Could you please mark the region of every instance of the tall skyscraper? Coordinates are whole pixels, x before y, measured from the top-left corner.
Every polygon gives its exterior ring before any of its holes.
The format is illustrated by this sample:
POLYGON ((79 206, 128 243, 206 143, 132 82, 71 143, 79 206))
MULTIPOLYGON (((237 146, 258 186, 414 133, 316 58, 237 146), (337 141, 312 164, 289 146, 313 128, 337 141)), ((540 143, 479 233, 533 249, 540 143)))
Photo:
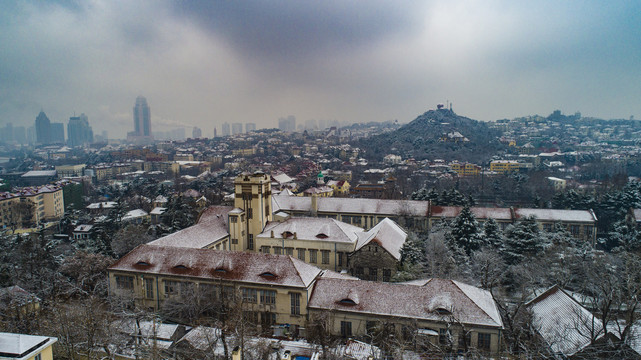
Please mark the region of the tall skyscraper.
POLYGON ((133 109, 134 119, 134 131, 137 136, 141 136, 150 137, 152 134, 150 116, 150 109, 147 103, 146 97, 141 96, 136 97, 136 103, 133 109))
POLYGON ((248 133, 256 130, 256 124, 254 123, 247 123, 245 124, 246 130, 247 134, 248 133))
POLYGON ((233 123, 232 126, 232 135, 241 134, 243 131, 243 124, 241 123, 233 123))
POLYGON ((50 138, 50 143, 55 144, 63 144, 65 143, 65 139, 64 124, 62 123, 51 123, 50 126, 51 131, 50 138))
POLYGON ((37 144, 45 145, 50 143, 51 125, 50 120, 42 110, 38 115, 35 121, 36 139, 37 144))
POLYGON ((227 136, 231 135, 230 128, 230 124, 226 122, 222 124, 222 136, 227 136))
POLYGON ((153 140, 150 116, 150 107, 148 106, 146 98, 142 96, 138 96, 136 99, 136 103, 133 109, 134 131, 127 133, 127 140, 137 143, 147 143, 153 140))
POLYGON ((79 116, 75 117, 70 117, 67 129, 68 145, 72 147, 81 146, 92 143, 93 141, 93 132, 88 122, 88 117, 83 113, 79 116))

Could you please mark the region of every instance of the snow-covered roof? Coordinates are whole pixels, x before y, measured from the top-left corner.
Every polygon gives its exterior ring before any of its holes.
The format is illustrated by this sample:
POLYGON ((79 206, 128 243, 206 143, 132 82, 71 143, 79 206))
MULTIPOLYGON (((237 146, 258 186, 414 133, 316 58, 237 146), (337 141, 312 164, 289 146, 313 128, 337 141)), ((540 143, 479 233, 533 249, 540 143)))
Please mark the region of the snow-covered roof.
POLYGON ((366 245, 373 241, 380 245, 382 247, 395 258, 399 261, 401 257, 400 250, 405 242, 408 234, 396 223, 388 218, 385 218, 370 230, 364 233, 359 233, 358 241, 355 250, 357 251, 366 245))
POLYGON ((175 343, 178 344, 184 342, 190 344, 193 348, 204 351, 208 350, 217 343, 221 335, 220 329, 215 328, 211 327, 199 326, 192 329, 180 339, 175 343))
POLYGON ((176 276, 185 276, 204 279, 242 282, 307 288, 320 274, 321 270, 290 256, 216 250, 146 245, 140 245, 107 269, 111 271, 119 271, 176 276), (276 276, 260 276, 267 272, 276 276))
POLYGON ((423 286, 418 286, 357 280, 330 279, 322 278, 316 282, 309 303, 308 308, 335 311, 353 312, 374 315, 419 319, 440 322, 447 320, 442 314, 442 310, 447 310, 459 321, 463 323, 498 328, 502 328, 503 324, 497 308, 489 292, 457 281, 440 279, 432 279, 423 286), (353 303, 346 301, 340 300, 350 299, 353 303))
POLYGON ((556 285, 526 304, 533 314, 533 325, 548 344, 553 352, 570 356, 590 345, 593 336, 595 340, 602 336, 602 322, 567 293, 556 285))
POLYGON ((152 215, 161 215, 168 210, 164 207, 156 207, 149 213, 152 215))
POLYGON ((102 209, 100 208, 107 209, 114 208, 117 204, 117 202, 100 202, 96 203, 92 203, 86 206, 88 207, 85 208, 90 209, 102 209))
MULTIPOLYGON (((491 218, 500 221, 511 221, 512 217, 511 208, 501 208, 479 207, 471 207, 470 209, 476 219, 487 219, 491 218)), ((463 208, 459 206, 431 206, 431 217, 453 218, 457 217, 463 208)))
POLYGON ((230 235, 229 234, 227 224, 227 214, 233 208, 228 206, 211 206, 202 212, 197 224, 160 238, 149 243, 149 245, 179 247, 200 248, 204 248, 230 235))
POLYGON ((594 213, 589 210, 571 210, 549 209, 518 208, 517 208, 514 211, 516 219, 532 216, 539 220, 546 221, 584 222, 595 223, 597 220, 594 213))
POLYGON ((0 332, 0 353, 2 353, 2 358, 8 358, 27 359, 32 357, 47 347, 50 346, 57 341, 57 338, 53 337, 19 334, 14 333, 0 332))
POLYGON ((93 225, 83 224, 84 225, 79 225, 74 228, 73 232, 90 232, 93 227, 93 225))
POLYGON ((145 211, 141 209, 136 209, 134 210, 129 211, 122 217, 122 221, 126 221, 132 219, 143 217, 148 215, 149 214, 145 211))
MULTIPOLYGON (((429 206, 429 201, 401 200, 366 199, 362 198, 341 198, 323 197, 317 199, 317 212, 365 214, 372 214, 388 216, 397 216, 406 214, 414 216, 428 216, 429 206)), ((297 197, 277 195, 272 197, 272 204, 274 211, 282 210, 303 211, 311 211, 311 197, 297 197)))
POLYGON ((303 241, 308 240, 347 243, 355 243, 358 239, 358 234, 365 232, 362 228, 333 219, 329 218, 319 218, 305 217, 303 218, 290 218, 282 222, 271 222, 266 225, 264 231, 256 237, 263 238, 270 238, 272 230, 275 238, 293 238, 294 234, 299 241, 303 241))
POLYGON ((283 184, 288 183, 293 181, 294 179, 283 173, 279 173, 281 174, 273 175, 272 174, 272 178, 277 182, 280 184, 283 184))
POLYGON ((50 176, 56 176, 58 171, 54 170, 32 170, 23 174, 21 177, 31 177, 50 176))
POLYGON ((123 319, 116 324, 117 329, 121 332, 133 336, 140 336, 163 340, 172 340, 174 335, 181 325, 164 323, 157 321, 142 320, 138 321, 139 327, 135 324, 138 323, 133 319, 123 319))

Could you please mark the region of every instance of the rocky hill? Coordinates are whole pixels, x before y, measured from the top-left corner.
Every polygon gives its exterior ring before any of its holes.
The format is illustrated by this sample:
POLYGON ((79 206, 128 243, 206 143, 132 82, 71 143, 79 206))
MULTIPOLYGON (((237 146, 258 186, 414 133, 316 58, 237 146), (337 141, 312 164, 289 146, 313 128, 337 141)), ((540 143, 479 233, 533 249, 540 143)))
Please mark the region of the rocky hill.
POLYGON ((485 163, 503 147, 498 140, 500 132, 489 127, 486 123, 458 115, 447 109, 440 109, 427 111, 409 123, 394 131, 360 140, 358 146, 366 150, 366 157, 372 160, 380 160, 387 154, 391 153, 398 154, 406 158, 412 157, 417 160, 430 159, 458 160, 479 163, 485 163))

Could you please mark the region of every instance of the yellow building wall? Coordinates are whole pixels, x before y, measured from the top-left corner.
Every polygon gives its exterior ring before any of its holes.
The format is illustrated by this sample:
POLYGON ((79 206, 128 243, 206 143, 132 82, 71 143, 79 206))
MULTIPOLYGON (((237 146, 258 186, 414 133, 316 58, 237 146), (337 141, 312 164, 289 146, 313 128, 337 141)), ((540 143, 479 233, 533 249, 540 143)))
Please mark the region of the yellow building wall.
POLYGON ((118 296, 130 297, 141 307, 158 310, 166 299, 181 299, 179 287, 175 296, 165 293, 165 281, 190 282, 197 285, 203 284, 233 287, 236 296, 235 303, 241 305, 244 311, 269 312, 276 314, 276 324, 290 324, 304 326, 307 316, 307 304, 313 282, 308 289, 288 287, 269 284, 253 284, 229 281, 194 279, 188 277, 139 274, 109 271, 109 284, 110 294, 118 296), (260 292, 257 296, 257 303, 242 303, 242 288, 276 291, 275 305, 260 304, 260 292), (116 280, 116 276, 126 276, 133 277, 133 290, 118 289, 116 280), (300 315, 292 315, 291 310, 291 293, 300 293, 300 315), (152 283, 152 297, 147 297, 145 286, 145 278, 152 283))
POLYGON ((53 354, 52 345, 50 345, 39 353, 37 353, 27 359, 30 360, 34 360, 37 355, 40 354, 42 360, 53 360, 53 354))
POLYGON ((241 175, 236 178, 234 182, 235 188, 235 199, 234 206, 244 210, 246 220, 245 227, 246 237, 242 239, 242 250, 257 251, 255 240, 256 236, 262 232, 267 222, 272 220, 271 197, 271 179, 269 175, 259 173, 250 175, 241 175))
POLYGON ((63 189, 58 190, 53 192, 43 193, 44 207, 44 217, 47 219, 57 219, 61 218, 64 214, 64 206, 63 189))
POLYGON ((275 248, 281 248, 281 254, 292 256, 322 269, 326 269, 340 272, 343 269, 347 270, 347 254, 354 251, 356 243, 344 243, 325 241, 321 241, 287 238, 287 239, 258 236, 257 241, 257 250, 263 252, 264 247, 269 247, 269 253, 275 254, 275 248), (323 263, 322 251, 327 251, 329 255, 329 263, 323 263), (316 261, 312 262, 310 258, 310 250, 316 250, 316 261), (304 259, 299 256, 299 249, 304 250, 304 259), (343 257, 342 264, 339 266, 339 254, 343 257), (285 249, 291 249, 291 254, 287 253, 285 249))

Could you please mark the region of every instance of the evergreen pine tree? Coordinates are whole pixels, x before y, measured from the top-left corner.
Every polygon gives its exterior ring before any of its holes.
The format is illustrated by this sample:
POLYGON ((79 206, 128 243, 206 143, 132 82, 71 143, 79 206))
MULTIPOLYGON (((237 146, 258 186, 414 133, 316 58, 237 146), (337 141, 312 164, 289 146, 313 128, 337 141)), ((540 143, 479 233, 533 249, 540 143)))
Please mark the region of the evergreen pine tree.
POLYGON ((485 223, 483 229, 484 242, 491 247, 496 250, 500 250, 504 245, 504 236, 497 222, 493 218, 489 218, 485 223))
POLYGON ((542 252, 545 247, 544 240, 539 231, 538 225, 533 217, 529 217, 522 220, 516 224, 511 226, 506 229, 506 233, 505 246, 503 250, 503 256, 508 264, 515 264, 519 263, 528 257, 532 257, 542 252))
POLYGON ((469 206, 464 206, 459 214, 454 221, 451 233, 451 239, 456 246, 464 250, 467 255, 469 255, 480 248, 483 244, 483 240, 480 232, 478 223, 469 206))

